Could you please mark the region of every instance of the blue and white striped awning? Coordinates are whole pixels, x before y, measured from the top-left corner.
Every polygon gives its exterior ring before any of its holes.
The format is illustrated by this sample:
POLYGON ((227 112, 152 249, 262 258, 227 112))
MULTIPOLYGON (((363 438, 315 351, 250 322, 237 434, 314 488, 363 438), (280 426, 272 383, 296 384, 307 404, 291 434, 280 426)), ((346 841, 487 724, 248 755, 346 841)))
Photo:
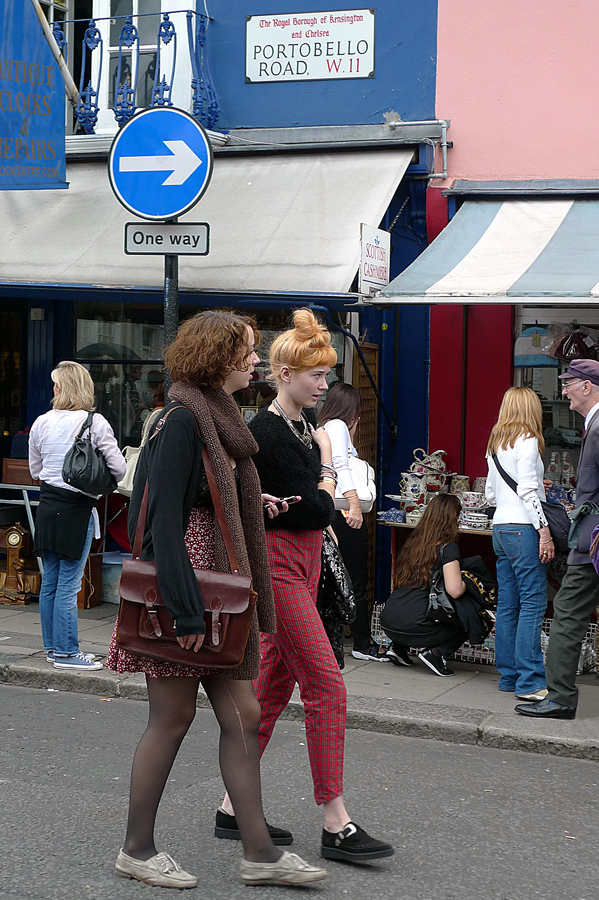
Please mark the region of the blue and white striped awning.
POLYGON ((599 199, 536 199, 469 200, 464 203, 449 224, 423 253, 372 301, 378 305, 382 303, 458 303, 562 304, 595 301, 599 296, 599 199))

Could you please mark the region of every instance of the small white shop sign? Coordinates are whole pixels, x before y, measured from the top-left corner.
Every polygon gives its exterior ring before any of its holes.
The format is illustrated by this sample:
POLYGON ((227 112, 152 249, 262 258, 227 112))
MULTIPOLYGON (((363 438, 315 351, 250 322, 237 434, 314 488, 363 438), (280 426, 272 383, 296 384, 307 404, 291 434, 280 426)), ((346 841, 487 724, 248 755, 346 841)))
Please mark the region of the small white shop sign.
POLYGON ((360 9, 308 13, 250 16, 246 17, 246 83, 260 83, 278 81, 365 78, 374 78, 374 61, 375 9, 360 9))
POLYGON ((390 233, 362 223, 361 228, 361 261, 359 279, 359 291, 366 294, 385 286, 390 282, 390 233))

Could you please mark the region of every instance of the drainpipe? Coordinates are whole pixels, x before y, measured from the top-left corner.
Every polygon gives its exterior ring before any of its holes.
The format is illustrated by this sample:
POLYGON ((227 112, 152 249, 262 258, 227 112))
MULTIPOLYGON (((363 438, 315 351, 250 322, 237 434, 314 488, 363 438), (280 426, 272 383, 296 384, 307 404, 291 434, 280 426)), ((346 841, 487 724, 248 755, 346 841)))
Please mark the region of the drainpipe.
MULTIPOLYGON (((447 130, 450 125, 450 120, 431 120, 418 123, 423 125, 430 124, 440 125, 441 129, 441 138, 440 143, 429 138, 420 138, 419 142, 428 144, 435 149, 440 144, 442 155, 442 167, 443 171, 439 173, 434 172, 424 176, 431 179, 446 179, 448 174, 447 171, 447 148, 453 146, 452 142, 447 142, 447 130)), ((389 129, 393 129, 401 125, 409 124, 402 122, 388 122, 389 129)))
POLYGON ((33 5, 50 48, 58 64, 65 83, 65 90, 71 105, 76 108, 79 98, 79 93, 62 54, 38 0, 32 0, 33 5))
POLYGON ((389 414, 385 405, 381 397, 376 384, 358 342, 356 338, 352 333, 333 322, 329 311, 326 307, 315 304, 309 304, 310 308, 325 315, 328 327, 333 331, 340 333, 351 340, 361 361, 381 409, 388 424, 392 437, 396 439, 397 433, 397 426, 389 414))

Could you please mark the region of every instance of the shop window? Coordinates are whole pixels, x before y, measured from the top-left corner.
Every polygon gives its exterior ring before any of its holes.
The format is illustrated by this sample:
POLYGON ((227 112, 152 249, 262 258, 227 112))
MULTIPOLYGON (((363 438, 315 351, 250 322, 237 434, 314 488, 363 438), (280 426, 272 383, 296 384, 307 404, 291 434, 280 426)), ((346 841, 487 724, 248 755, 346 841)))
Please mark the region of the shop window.
POLYGON ((162 307, 112 303, 82 303, 75 304, 75 358, 89 369, 95 388, 96 408, 110 423, 120 446, 138 446, 144 421, 160 398, 163 382, 163 340, 162 307))
MULTIPOLYGON (((120 446, 138 446, 144 421, 151 411, 163 385, 163 309, 161 305, 145 306, 131 303, 77 302, 75 306, 75 359, 88 368, 94 382, 97 411, 103 414, 110 423, 120 446)), ((289 311, 248 311, 257 321, 262 340, 257 350, 261 361, 256 370, 256 376, 248 388, 236 396, 245 420, 249 422, 260 408, 269 405, 275 394, 267 379, 269 351, 275 337, 290 326, 289 311)), ((332 332, 332 341, 339 358, 328 379, 329 386, 343 379, 345 356, 345 340, 341 334, 332 332)), ((181 321, 199 312, 204 307, 181 307, 181 321)))
POLYGON ((562 384, 558 377, 566 372, 571 358, 582 357, 599 358, 599 330, 596 324, 580 324, 578 320, 564 321, 563 310, 560 318, 551 318, 544 322, 536 318, 533 325, 528 317, 522 316, 515 345, 514 362, 516 383, 533 389, 541 400, 543 411, 543 434, 545 441, 544 464, 547 477, 567 488, 572 487, 579 460, 584 420, 581 415, 571 410, 569 400, 562 396, 562 384))

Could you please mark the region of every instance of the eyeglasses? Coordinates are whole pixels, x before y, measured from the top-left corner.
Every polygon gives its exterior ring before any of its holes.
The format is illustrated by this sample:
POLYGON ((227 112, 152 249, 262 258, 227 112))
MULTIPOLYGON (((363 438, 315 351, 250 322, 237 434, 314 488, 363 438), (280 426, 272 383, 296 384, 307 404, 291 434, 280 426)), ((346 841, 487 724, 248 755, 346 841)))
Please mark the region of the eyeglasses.
POLYGON ((579 378, 580 379, 574 379, 570 381, 564 381, 562 384, 562 389, 567 389, 574 385, 578 383, 583 383, 584 380, 579 378))

